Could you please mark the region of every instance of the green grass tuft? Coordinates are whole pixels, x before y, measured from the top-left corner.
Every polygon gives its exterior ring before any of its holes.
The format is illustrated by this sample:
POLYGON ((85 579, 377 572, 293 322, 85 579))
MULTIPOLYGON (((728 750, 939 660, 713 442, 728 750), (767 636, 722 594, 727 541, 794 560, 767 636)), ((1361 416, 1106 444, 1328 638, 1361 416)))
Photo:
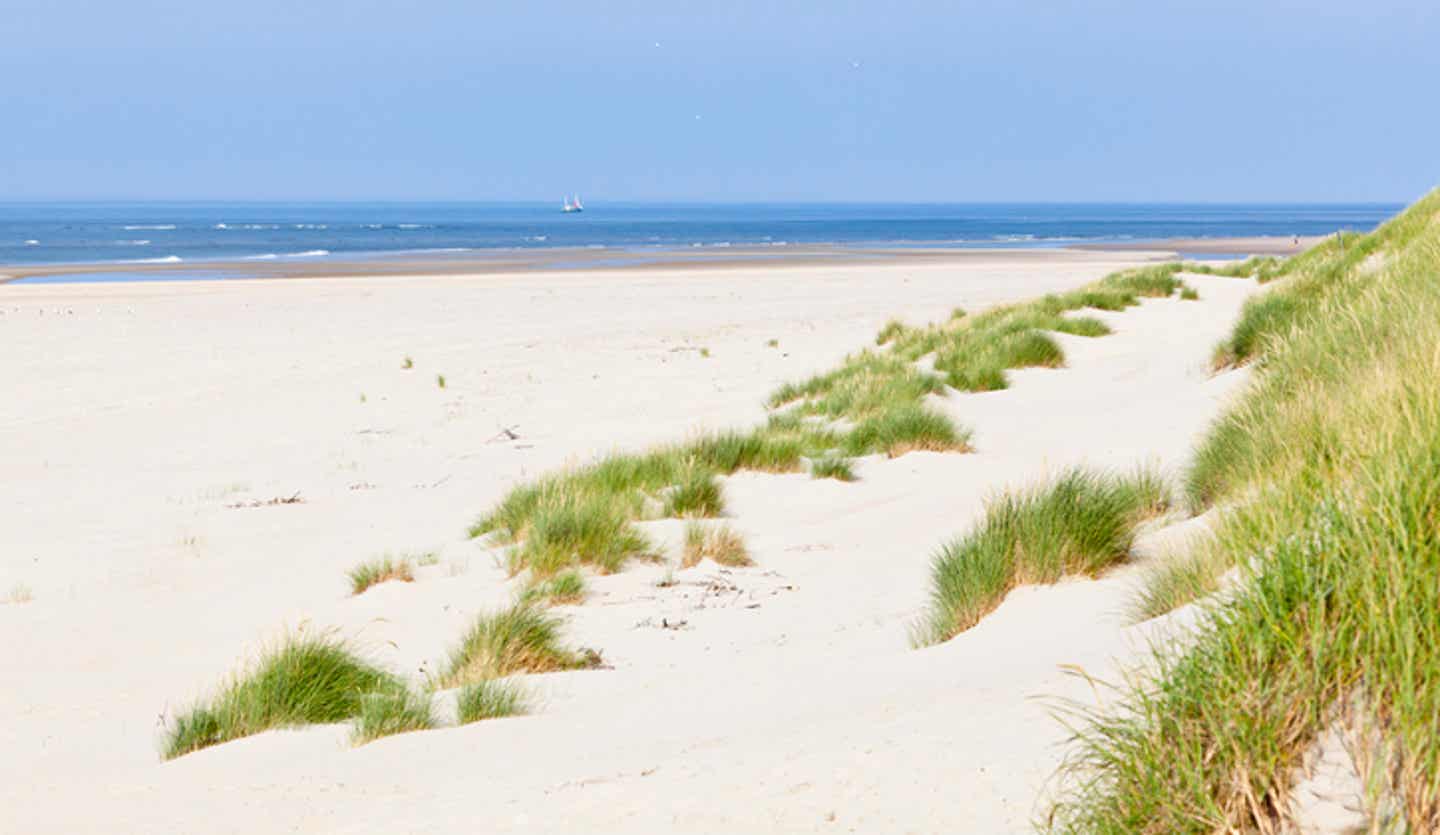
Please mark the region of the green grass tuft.
POLYGON ((1220 578, 1230 566, 1224 557, 1207 545, 1198 545, 1186 553, 1174 555, 1147 570, 1131 606, 1131 617, 1136 623, 1166 614, 1181 606, 1205 597, 1217 591, 1220 586, 1220 578))
POLYGON ((528 711, 528 697, 526 691, 517 683, 491 679, 478 681, 461 689, 458 698, 458 722, 463 725, 489 719, 521 715, 528 711))
POLYGON ((845 482, 851 482, 857 480, 851 461, 847 458, 835 456, 828 456, 814 460, 811 464, 810 471, 812 478, 819 479, 829 478, 845 482))
POLYGON ((542 602, 551 605, 577 604, 583 602, 586 594, 586 584, 583 576, 579 571, 571 569, 547 578, 529 587, 521 596, 521 602, 542 602))
POLYGON ((340 641, 327 637, 294 636, 262 658, 253 668, 229 682, 211 702, 199 705, 177 716, 167 729, 163 750, 166 760, 224 742, 276 728, 343 721, 360 713, 363 695, 403 688, 396 678, 366 662, 340 641))
POLYGON ((624 497, 605 493, 559 492, 541 501, 527 521, 527 531, 523 543, 510 553, 511 574, 528 569, 538 576, 546 576, 581 564, 590 565, 605 573, 618 572, 629 559, 649 556, 654 551, 648 539, 630 523, 631 512, 624 497))
POLYGON ((975 624, 998 605, 1013 587, 1028 584, 1053 583, 1070 574, 1095 576, 1128 557, 1135 525, 1168 507, 1166 491, 1158 477, 1144 473, 1122 478, 1074 468, 1044 487, 998 497, 989 503, 978 528, 944 546, 933 560, 930 611, 913 630, 912 641, 917 647, 946 641, 975 624))
POLYGON ((890 319, 882 328, 878 333, 875 339, 875 344, 882 346, 894 340, 905 333, 907 329, 906 325, 898 319, 890 319))
POLYGON ((414 565, 410 559, 403 557, 397 558, 387 555, 359 565, 352 569, 348 574, 351 584, 351 595, 358 595, 377 584, 389 581, 414 582, 414 565))
POLYGON ((862 422, 846 437, 844 449, 848 455, 859 455, 874 451, 881 451, 893 458, 915 450, 962 452, 970 451, 970 432, 958 430, 948 418, 923 406, 916 405, 890 411, 862 422))
POLYGON ((452 653, 439 681, 443 686, 453 687, 524 672, 539 673, 598 666, 600 656, 592 651, 575 651, 564 646, 561 641, 562 620, 530 604, 521 602, 501 611, 479 615, 452 653))
POLYGON ((710 527, 691 521, 685 528, 681 565, 686 568, 692 567, 707 558, 723 566, 748 566, 754 564, 742 537, 728 526, 710 527))
POLYGON ((1201 299, 1198 292, 1195 288, 1187 286, 1181 290, 1180 297, 1183 300, 1188 300, 1192 301, 1201 299))
POLYGON ((724 506, 722 488, 711 471, 700 469, 696 469, 681 478, 678 484, 672 487, 665 500, 664 515, 668 517, 683 517, 692 518, 715 517, 723 514, 724 506))
POLYGON ((414 731, 433 729, 437 726, 429 694, 392 688, 366 694, 361 698, 360 709, 353 734, 355 744, 362 745, 383 737, 414 731))

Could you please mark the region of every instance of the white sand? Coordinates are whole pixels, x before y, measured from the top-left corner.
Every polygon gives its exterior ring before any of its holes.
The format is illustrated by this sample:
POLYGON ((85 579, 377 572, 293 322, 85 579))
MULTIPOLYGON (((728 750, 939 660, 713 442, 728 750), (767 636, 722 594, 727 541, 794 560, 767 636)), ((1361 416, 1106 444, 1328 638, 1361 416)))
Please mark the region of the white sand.
POLYGON ((1017 592, 975 629, 936 649, 909 650, 906 627, 924 608, 930 553, 975 518, 990 491, 1034 481, 1070 462, 1177 467, 1241 375, 1207 376, 1204 362, 1252 285, 1232 279, 1193 277, 1202 301, 1161 300, 1105 318, 1117 333, 1094 341, 1063 336, 1071 368, 1015 372, 1011 391, 953 397, 943 405, 974 432, 978 453, 863 460, 857 484, 744 473, 727 481, 734 525, 748 536, 758 567, 725 572, 706 562, 660 590, 658 565, 593 580, 590 601, 566 609, 573 643, 601 648, 615 669, 530 677, 543 701, 532 716, 391 738, 353 749, 344 726, 267 733, 162 763, 157 748, 162 720, 209 690, 258 647, 300 624, 341 630, 394 670, 417 676, 441 659, 476 612, 506 600, 513 591, 491 553, 464 538, 464 526, 520 478, 603 452, 761 420, 763 396, 777 383, 826 368, 866 343, 891 314, 917 322, 1078 285, 1125 263, 1123 254, 1008 255, 950 263, 515 276, 0 287, 0 598, 23 585, 34 599, 0 606, 9 673, 0 704, 0 831, 76 833, 1004 831, 1026 829, 1064 748, 1053 699, 1089 695, 1060 665, 1103 671, 1136 651, 1122 613, 1135 572, 1017 592), (385 551, 439 553, 414 584, 390 583, 351 599, 344 572, 385 551), (304 503, 244 509, 229 505, 298 494, 304 503))

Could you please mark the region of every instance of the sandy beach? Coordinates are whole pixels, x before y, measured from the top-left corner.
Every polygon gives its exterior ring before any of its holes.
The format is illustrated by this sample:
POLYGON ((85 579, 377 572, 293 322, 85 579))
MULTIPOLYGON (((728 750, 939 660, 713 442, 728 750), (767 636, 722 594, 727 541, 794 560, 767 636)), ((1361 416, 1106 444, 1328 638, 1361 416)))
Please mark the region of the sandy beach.
MULTIPOLYGON (((466 526, 518 481, 601 454, 764 420, 764 396, 778 384, 824 370, 868 344, 891 316, 916 324, 1078 286, 1147 258, 1144 252, 1011 252, 958 257, 495 274, 203 282, 0 286, 0 462, 1 625, 15 673, 0 694, 0 801, 5 831, 87 833, 831 832, 1027 831, 1041 807, 1068 733, 1052 712, 1064 699, 1094 699, 1073 667, 1104 677, 1142 652, 1146 635, 1187 618, 1187 609, 1134 628, 1123 614, 1143 560, 1098 579, 1019 589, 977 627, 932 649, 911 650, 906 632, 925 606, 931 555, 941 542, 964 529, 998 489, 1031 484, 1073 463, 1121 470, 1148 463, 1173 475, 1247 371, 1208 372, 1210 349, 1229 329, 1254 282, 1186 275, 1200 300, 1150 299, 1126 311, 1096 313, 1115 333, 1095 339, 1061 335, 1068 367, 1014 371, 1010 390, 938 398, 939 408, 974 431, 975 453, 863 457, 854 484, 747 472, 724 479, 732 525, 746 536, 756 566, 724 569, 706 561, 659 588, 666 566, 641 564, 591 581, 587 602, 561 608, 571 642, 603 651, 608 668, 526 677, 539 699, 531 715, 395 736, 355 748, 344 725, 273 731, 163 762, 158 747, 164 725, 263 648, 293 629, 333 630, 360 645, 378 663, 417 682, 433 671, 477 612, 505 603, 517 590, 497 551, 467 538, 466 526), (434 554, 413 583, 386 583, 352 598, 345 572, 385 552, 434 554)), ((642 523, 674 553, 678 522, 642 523)), ((1141 555, 1177 531, 1157 530, 1142 539, 1141 555)))

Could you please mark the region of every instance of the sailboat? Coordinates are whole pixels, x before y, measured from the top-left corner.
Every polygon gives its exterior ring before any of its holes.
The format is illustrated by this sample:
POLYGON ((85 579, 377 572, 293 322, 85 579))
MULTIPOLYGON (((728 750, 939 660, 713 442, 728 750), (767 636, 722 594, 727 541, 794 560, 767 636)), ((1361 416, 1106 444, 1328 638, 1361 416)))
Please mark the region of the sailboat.
POLYGON ((564 198, 562 211, 566 213, 581 212, 584 210, 578 194, 574 196, 573 200, 568 196, 564 198))

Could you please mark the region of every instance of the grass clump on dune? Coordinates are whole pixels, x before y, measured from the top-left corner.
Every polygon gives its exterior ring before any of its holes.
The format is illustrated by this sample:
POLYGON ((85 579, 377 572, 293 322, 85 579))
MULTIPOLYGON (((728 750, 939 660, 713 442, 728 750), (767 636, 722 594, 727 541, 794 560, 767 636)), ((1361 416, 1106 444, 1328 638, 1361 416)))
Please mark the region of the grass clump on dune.
POLYGON ((462 725, 490 719, 521 715, 528 711, 528 697, 526 691, 518 684, 501 680, 482 680, 462 687, 457 699, 458 721, 462 725))
POLYGON ((355 567, 348 574, 351 584, 351 595, 358 595, 377 584, 389 581, 414 582, 414 564, 409 558, 397 558, 387 555, 355 567))
POLYGON ((522 593, 521 598, 522 602, 543 602, 550 605, 575 604, 583 601, 586 594, 586 585, 583 575, 577 570, 571 569, 547 578, 531 586, 522 593))
POLYGON ((1244 395, 1210 430, 1190 477, 1191 500, 1229 505, 1215 533, 1214 572, 1234 565, 1239 580, 1223 600, 1211 601, 1195 634, 1181 647, 1158 650, 1146 675, 1119 684, 1111 708, 1081 712, 1075 721, 1076 744, 1050 825, 1071 832, 1283 831, 1294 824, 1292 800, 1298 769, 1323 733, 1341 733, 1364 786, 1364 811, 1374 831, 1440 831, 1440 523, 1440 194, 1437 190, 1368 236, 1329 240, 1290 262, 1273 291, 1294 301, 1288 320, 1255 344, 1256 373, 1244 395))
POLYGON ((587 564, 607 573, 620 570, 628 560, 653 557, 651 542, 632 524, 637 521, 665 517, 715 517, 724 514, 724 494, 717 477, 740 471, 793 472, 804 470, 806 458, 822 457, 838 447, 842 436, 794 416, 776 415, 767 424, 748 431, 728 431, 704 435, 688 442, 637 454, 615 453, 592 464, 516 487, 469 529, 473 537, 491 535, 496 542, 512 544, 508 564, 513 574, 527 569, 537 576, 547 576, 571 567, 587 564))
POLYGON ((971 451, 969 430, 960 430, 946 417, 923 406, 915 405, 889 411, 864 420, 846 437, 844 449, 848 455, 859 455, 874 451, 882 452, 892 458, 914 450, 965 452, 971 451))
POLYGON ((927 397, 948 395, 949 390, 986 391, 1007 388, 1007 369, 1064 366, 1064 353, 1052 333, 1099 337, 1112 331, 1098 318, 1074 314, 1082 309, 1123 310, 1145 297, 1167 297, 1185 285, 1176 277, 1180 264, 1124 270, 1078 290, 968 316, 958 307, 946 321, 913 328, 893 319, 877 336, 878 348, 857 352, 833 370, 781 386, 768 399, 769 421, 749 430, 720 432, 640 453, 623 453, 516 487, 470 528, 471 537, 489 536, 492 543, 508 545, 510 570, 544 576, 582 564, 607 572, 619 570, 629 559, 650 556, 650 545, 632 523, 662 517, 716 517, 724 514, 724 497, 716 478, 740 471, 800 472, 809 464, 813 475, 850 479, 854 472, 842 459, 873 454, 895 457, 913 451, 970 452, 972 436, 927 402, 927 397))
POLYGON ((1074 468, 1043 487, 1000 496, 989 503, 978 528, 943 547, 933 561, 930 609, 913 631, 912 642, 918 646, 940 643, 975 625, 1001 602, 1011 589, 1021 585, 1054 583, 1071 574, 1095 576, 1128 557, 1136 524, 1163 511, 1169 505, 1165 488, 1158 478, 1145 473, 1122 478, 1074 468))
POLYGON ((898 319, 890 319, 877 334, 875 341, 876 345, 884 345, 904 333, 907 328, 905 324, 898 319))
POLYGON ((1187 552, 1171 555, 1146 571, 1132 604, 1130 614, 1133 621, 1139 622, 1163 615, 1185 604, 1218 591, 1220 587, 1220 576, 1230 567, 1228 562, 1209 542, 1195 545, 1187 552))
POLYGON ((437 725, 429 693, 414 692, 404 688, 393 688, 367 694, 362 697, 353 736, 356 745, 362 745, 383 737, 415 731, 434 729, 437 725))
POLYGON ((845 482, 854 481, 856 478, 851 461, 847 458, 836 456, 825 456, 811 462, 810 471, 812 478, 819 479, 832 479, 845 482))
POLYGON ((713 473, 704 469, 697 469, 679 479, 678 483, 671 487, 665 498, 663 514, 668 517, 717 517, 723 512, 724 506, 722 490, 713 473))
POLYGON ((720 565, 732 567, 747 566, 754 564, 743 539, 738 533, 728 526, 708 527, 699 523, 691 522, 685 527, 681 564, 685 568, 693 567, 708 558, 720 565))
POLYGON ((451 654, 440 681, 443 686, 454 687, 523 672, 539 673, 593 667, 599 664, 599 654, 586 650, 577 651, 564 646, 561 639, 562 620, 528 603, 520 602, 504 610, 479 615, 451 654))
POLYGON ((368 693, 393 691, 403 687, 396 678, 363 660, 343 643, 332 638, 299 636, 290 638, 262 658, 253 668, 233 680, 212 700, 179 715, 167 729, 163 755, 169 759, 213 745, 276 728, 343 721, 360 713, 362 698, 368 693))
POLYGON ((628 559, 651 555, 652 547, 648 539, 630 523, 631 516, 622 497, 619 501, 614 495, 558 492, 537 505, 528 520, 523 542, 509 553, 511 574, 527 568, 542 577, 581 564, 590 564, 606 574, 618 571, 628 559))

